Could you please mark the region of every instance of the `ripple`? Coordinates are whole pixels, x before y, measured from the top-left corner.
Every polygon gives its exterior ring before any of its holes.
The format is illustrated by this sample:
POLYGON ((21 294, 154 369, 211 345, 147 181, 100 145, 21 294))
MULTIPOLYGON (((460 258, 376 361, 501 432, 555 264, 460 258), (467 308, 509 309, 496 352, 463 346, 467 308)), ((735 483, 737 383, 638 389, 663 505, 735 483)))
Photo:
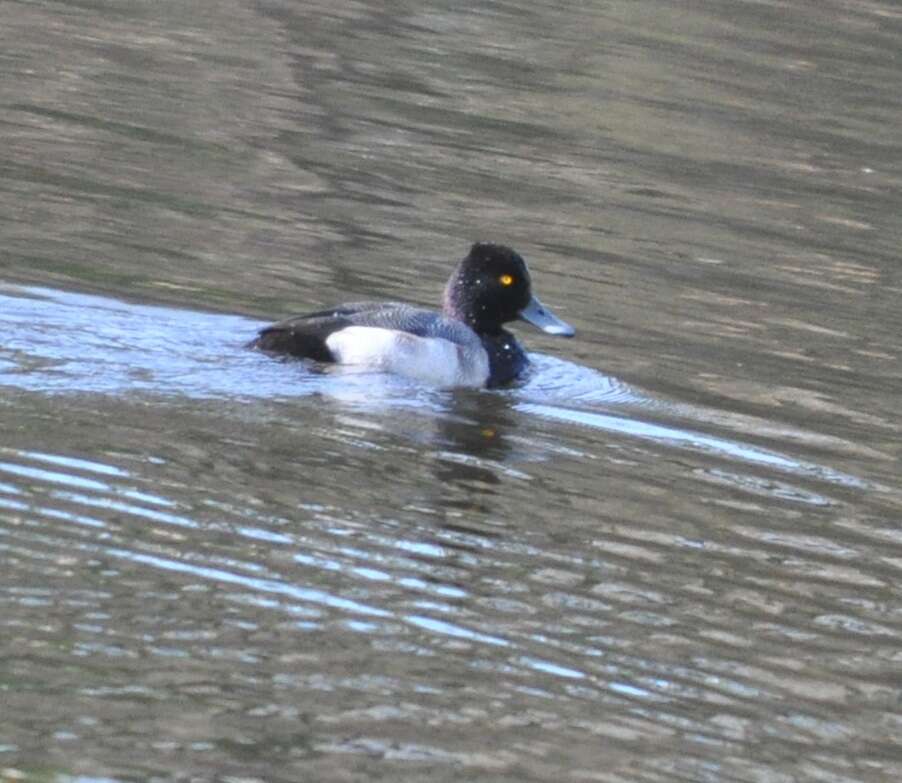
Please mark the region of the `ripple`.
MULTIPOLYGON (((382 404, 407 404, 438 410, 447 406, 450 395, 401 378, 360 368, 316 367, 298 361, 278 361, 243 347, 264 323, 241 317, 154 306, 130 304, 103 297, 37 288, 11 287, 0 293, 0 327, 9 337, 0 350, 0 385, 51 394, 85 392, 108 394, 147 393, 197 398, 282 399, 319 393, 350 405, 373 407, 382 404)), ((512 393, 520 399, 642 405, 651 401, 619 380, 555 357, 531 354, 534 366, 525 383, 512 393)), ((104 468, 85 464, 84 470, 104 468)), ((53 457, 65 464, 66 457, 53 457)))
POLYGON ((6 366, 0 366, 0 385, 51 394, 84 392, 110 394, 149 393, 204 398, 275 398, 308 394, 315 388, 316 375, 300 371, 286 384, 285 365, 242 347, 263 324, 246 318, 159 307, 126 304, 109 298, 34 288, 10 289, 0 296, 0 325, 7 337, 0 352, 6 366))
POLYGON ((614 405, 627 404, 640 406, 652 403, 649 398, 615 377, 605 375, 595 370, 553 356, 531 353, 530 358, 533 365, 525 383, 512 392, 516 398, 534 402, 566 402, 572 404, 601 404, 614 405))

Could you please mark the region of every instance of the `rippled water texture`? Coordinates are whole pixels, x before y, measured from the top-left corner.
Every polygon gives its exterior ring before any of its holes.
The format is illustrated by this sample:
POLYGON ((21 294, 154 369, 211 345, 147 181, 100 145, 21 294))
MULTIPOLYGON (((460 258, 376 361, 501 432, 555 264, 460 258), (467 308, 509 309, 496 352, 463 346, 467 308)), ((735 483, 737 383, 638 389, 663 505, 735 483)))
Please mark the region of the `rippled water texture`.
POLYGON ((213 4, 9 2, 0 6, 0 662, 0 781, 603 781, 607 783, 879 783, 902 780, 902 498, 900 486, 900 281, 902 14, 893 2, 656 2, 423 4, 227 2, 213 4), (345 300, 383 298, 435 304, 452 265, 475 238, 509 242, 529 260, 538 294, 579 332, 570 342, 517 328, 533 359, 532 373, 514 389, 440 392, 395 377, 272 359, 242 347, 266 321, 345 300))

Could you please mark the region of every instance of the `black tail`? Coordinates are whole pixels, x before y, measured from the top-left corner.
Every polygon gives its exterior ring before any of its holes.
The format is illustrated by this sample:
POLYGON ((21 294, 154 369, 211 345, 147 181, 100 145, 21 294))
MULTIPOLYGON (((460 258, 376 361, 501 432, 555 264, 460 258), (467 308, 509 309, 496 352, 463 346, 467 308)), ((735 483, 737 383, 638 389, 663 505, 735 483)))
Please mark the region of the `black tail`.
POLYGON ((333 333, 351 325, 349 319, 330 311, 328 315, 315 314, 290 319, 262 329, 254 340, 249 343, 247 347, 274 354, 282 354, 325 362, 335 362, 335 357, 329 349, 326 340, 333 333))

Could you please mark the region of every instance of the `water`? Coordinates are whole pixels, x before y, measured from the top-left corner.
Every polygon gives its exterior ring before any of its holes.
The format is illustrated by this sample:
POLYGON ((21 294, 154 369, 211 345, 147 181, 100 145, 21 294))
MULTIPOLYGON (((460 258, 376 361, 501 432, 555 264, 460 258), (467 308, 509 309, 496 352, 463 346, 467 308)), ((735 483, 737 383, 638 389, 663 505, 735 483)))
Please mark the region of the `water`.
POLYGON ((230 2, 188 13, 182 5, 8 3, 0 9, 0 239, 0 780, 266 780, 762 781, 896 781, 902 774, 900 384, 899 73, 902 15, 890 2, 663 4, 643 0, 560 7, 523 3, 400 5, 230 2), (509 242, 529 260, 539 295, 579 332, 570 342, 519 329, 535 363, 525 383, 504 391, 436 391, 396 378, 276 361, 242 348, 264 322, 305 310, 372 296, 434 305, 453 263, 475 238, 509 242))

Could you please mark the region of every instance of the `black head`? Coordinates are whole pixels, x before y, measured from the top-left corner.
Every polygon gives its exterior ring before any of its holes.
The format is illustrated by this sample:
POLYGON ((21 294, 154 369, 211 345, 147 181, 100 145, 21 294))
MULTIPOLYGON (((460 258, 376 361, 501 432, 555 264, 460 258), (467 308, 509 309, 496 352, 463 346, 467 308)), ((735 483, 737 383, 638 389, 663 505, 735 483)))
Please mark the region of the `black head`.
POLYGON ((447 284, 444 294, 444 311, 446 315, 461 320, 479 334, 494 334, 501 332, 502 324, 519 319, 527 320, 547 332, 567 336, 573 335, 573 329, 550 313, 532 294, 530 276, 525 262, 521 256, 509 247, 498 244, 479 242, 472 246, 469 253, 460 263, 447 284))
POLYGON ((523 258, 510 248, 502 245, 486 243, 475 243, 469 253, 460 263, 446 286, 444 298, 444 309, 447 314, 463 321, 477 332, 494 333, 500 330, 502 324, 517 319, 521 310, 528 304, 531 298, 531 280, 523 258))

